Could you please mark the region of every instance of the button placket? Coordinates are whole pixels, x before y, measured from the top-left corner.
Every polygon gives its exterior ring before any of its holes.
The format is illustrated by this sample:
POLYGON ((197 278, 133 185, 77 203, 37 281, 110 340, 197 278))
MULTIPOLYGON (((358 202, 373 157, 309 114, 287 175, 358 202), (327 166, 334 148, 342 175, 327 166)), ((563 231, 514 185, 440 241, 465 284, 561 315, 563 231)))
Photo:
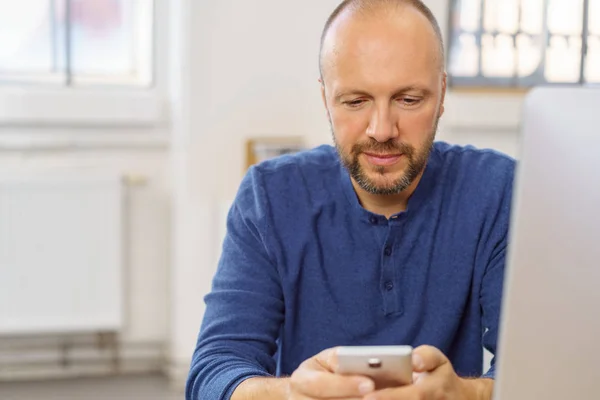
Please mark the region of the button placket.
POLYGON ((388 257, 391 256, 392 252, 392 247, 390 245, 386 245, 384 249, 384 255, 388 257))
POLYGON ((396 242, 401 239, 400 237, 402 229, 402 218, 394 219, 390 219, 389 229, 382 249, 381 258, 382 275, 381 276, 381 285, 380 289, 383 297, 385 314, 389 315, 402 313, 403 307, 402 293, 398 284, 401 278, 401 268, 397 264, 401 259, 398 246, 396 242))

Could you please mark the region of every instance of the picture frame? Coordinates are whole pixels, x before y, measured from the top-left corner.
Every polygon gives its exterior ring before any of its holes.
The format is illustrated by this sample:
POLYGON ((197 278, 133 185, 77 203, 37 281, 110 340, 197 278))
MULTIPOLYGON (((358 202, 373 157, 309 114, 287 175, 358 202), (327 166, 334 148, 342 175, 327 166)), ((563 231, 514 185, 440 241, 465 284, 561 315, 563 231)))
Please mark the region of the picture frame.
POLYGON ((278 137, 264 137, 247 139, 246 144, 246 156, 245 169, 247 169, 251 166, 272 158, 286 154, 292 154, 306 149, 306 146, 302 138, 297 136, 291 137, 282 136, 278 137))

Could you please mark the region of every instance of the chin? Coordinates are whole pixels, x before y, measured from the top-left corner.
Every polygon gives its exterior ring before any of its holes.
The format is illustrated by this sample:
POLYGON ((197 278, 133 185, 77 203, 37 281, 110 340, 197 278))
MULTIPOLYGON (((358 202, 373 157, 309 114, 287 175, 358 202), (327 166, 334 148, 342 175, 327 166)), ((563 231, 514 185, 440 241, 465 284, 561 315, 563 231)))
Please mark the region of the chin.
POLYGON ((368 174, 368 178, 372 185, 379 189, 386 190, 395 187, 395 183, 402 177, 402 174, 398 174, 381 176, 380 174, 368 174))
POLYGON ((398 166, 388 167, 378 167, 370 166, 362 171, 366 171, 368 178, 374 182, 380 183, 384 185, 393 183, 402 178, 405 174, 404 168, 399 168, 398 166))

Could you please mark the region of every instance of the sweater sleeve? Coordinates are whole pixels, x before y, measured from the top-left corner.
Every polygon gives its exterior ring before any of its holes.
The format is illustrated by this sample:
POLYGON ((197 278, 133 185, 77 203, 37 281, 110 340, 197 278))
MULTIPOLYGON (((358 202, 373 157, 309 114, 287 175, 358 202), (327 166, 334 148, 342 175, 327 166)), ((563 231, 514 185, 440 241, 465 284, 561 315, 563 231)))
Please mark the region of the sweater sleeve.
POLYGON ((504 247, 498 250, 498 254, 489 267, 483 279, 481 295, 480 299, 483 312, 483 321, 484 331, 482 340, 484 348, 491 352, 495 356, 492 358, 490 368, 482 377, 495 379, 495 368, 499 327, 501 301, 503 286, 503 281, 505 258, 506 249, 504 247))
POLYGON ((482 339, 483 347, 494 355, 489 370, 481 377, 495 379, 495 371, 497 348, 501 310, 507 250, 509 224, 510 220, 510 209, 512 198, 513 172, 511 171, 504 187, 502 199, 493 222, 493 233, 490 237, 489 249, 490 247, 488 262, 482 280, 480 295, 480 303, 482 310, 482 321, 484 330, 482 339))
POLYGON ((284 304, 280 280, 276 265, 269 255, 266 233, 268 210, 267 196, 264 192, 256 169, 251 168, 242 183, 227 218, 227 232, 223 243, 222 254, 212 284, 211 292, 205 297, 206 308, 192 361, 186 388, 186 400, 228 400, 236 388, 243 380, 256 376, 272 376, 277 368, 274 358, 277 347, 276 342, 284 316, 284 304))

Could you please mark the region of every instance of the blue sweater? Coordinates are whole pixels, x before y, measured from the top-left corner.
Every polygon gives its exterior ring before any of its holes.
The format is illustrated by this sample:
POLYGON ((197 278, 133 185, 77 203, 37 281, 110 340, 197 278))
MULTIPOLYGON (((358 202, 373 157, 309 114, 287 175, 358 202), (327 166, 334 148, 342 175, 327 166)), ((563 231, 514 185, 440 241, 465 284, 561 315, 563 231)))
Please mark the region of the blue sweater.
MULTIPOLYGON (((514 168, 514 160, 493 151, 454 146, 437 141, 432 151, 424 175, 408 203, 407 210, 388 219, 365 210, 358 201, 348 173, 341 165, 335 149, 328 146, 271 160, 251 168, 242 183, 228 217, 226 238, 211 293, 205 297, 206 309, 191 367, 186 394, 188 400, 228 400, 238 384, 249 377, 290 375, 301 362, 324 349, 340 345, 432 345, 443 351, 460 376, 482 376, 483 346, 495 354, 498 329, 514 168)), ((494 377, 494 362, 485 376, 494 377)))

